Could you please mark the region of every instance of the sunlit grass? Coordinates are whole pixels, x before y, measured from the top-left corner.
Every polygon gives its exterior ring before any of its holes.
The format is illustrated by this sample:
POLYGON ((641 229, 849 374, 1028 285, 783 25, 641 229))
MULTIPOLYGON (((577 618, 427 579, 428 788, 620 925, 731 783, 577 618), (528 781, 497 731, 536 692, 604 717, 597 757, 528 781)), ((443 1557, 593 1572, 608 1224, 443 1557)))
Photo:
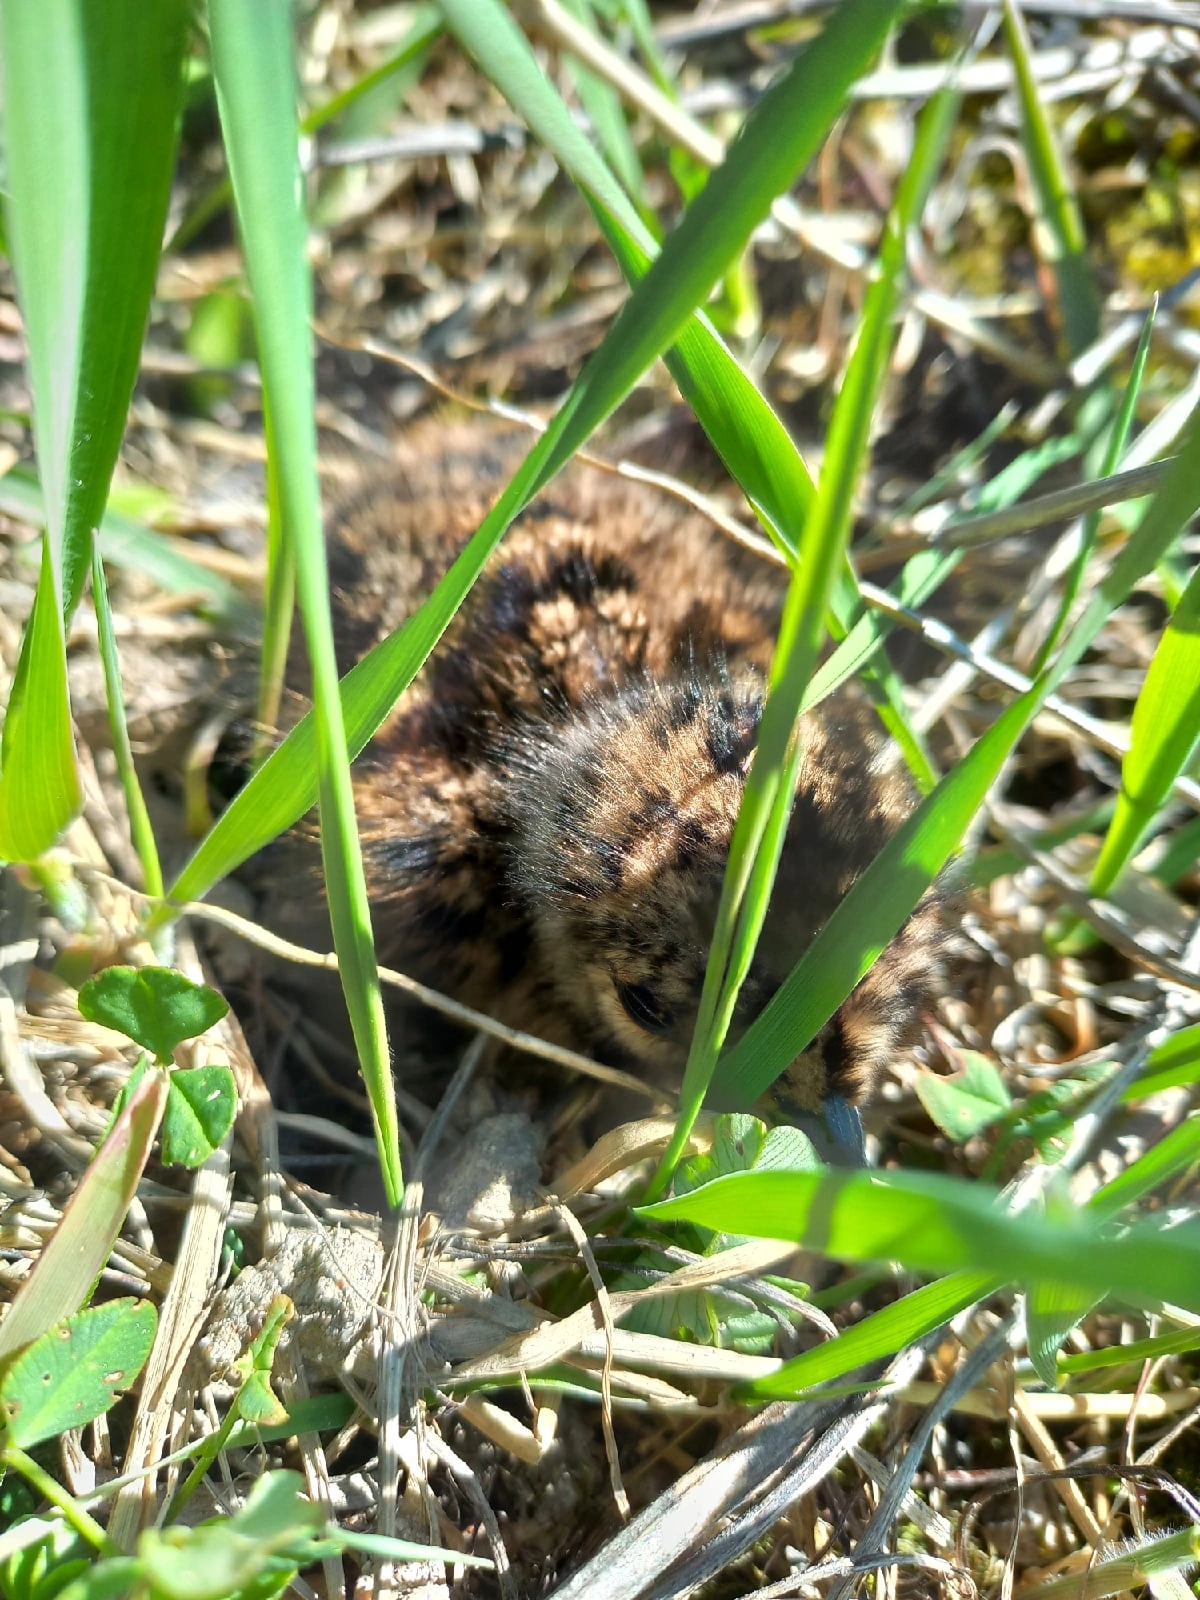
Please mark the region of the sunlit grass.
MULTIPOLYGON (((1119 608, 1180 553, 1180 537, 1200 503, 1200 419, 1187 420, 1163 482, 1128 534, 1110 535, 1094 513, 1081 533, 1023 692, 997 693, 971 747, 939 774, 882 647, 894 621, 864 603, 853 568, 851 531, 908 282, 909 247, 956 130, 957 104, 948 91, 927 106, 865 283, 858 334, 830 414, 817 486, 782 422, 704 310, 724 284, 726 321, 746 333, 757 313, 739 287, 755 228, 813 160, 899 9, 873 0, 846 0, 778 76, 712 173, 676 163, 687 203, 671 227, 650 213, 635 120, 611 85, 584 67, 572 75, 593 127, 585 134, 508 8, 495 0, 448 0, 415 13, 410 36, 392 57, 304 118, 298 103, 287 8, 209 0, 211 61, 231 173, 180 226, 176 242, 233 198, 255 312, 269 451, 270 538, 260 720, 274 722, 296 594, 313 669, 313 710, 262 761, 165 892, 128 742, 116 645, 98 564, 93 578, 117 759, 157 933, 169 926, 175 903, 200 897, 319 803, 332 926, 391 1202, 401 1198, 397 1120, 348 767, 428 659, 514 520, 661 357, 788 568, 788 593, 754 765, 736 832, 677 1128, 651 1193, 664 1193, 710 1082, 745 1103, 764 1092, 815 1036, 959 850, 1028 730, 1119 608), (405 625, 336 682, 317 488, 309 274, 300 135, 349 112, 392 74, 418 70, 444 28, 578 185, 629 286, 628 298, 539 439, 444 579, 405 625), (761 1015, 722 1056, 732 1010, 765 916, 797 778, 799 714, 852 675, 864 680, 924 794, 917 810, 847 896, 761 1015)), ((102 515, 136 369, 173 167, 186 8, 122 3, 119 26, 75 0, 52 0, 44 21, 17 0, 2 0, 8 222, 27 337, 47 541, 0 747, 0 856, 36 861, 80 806, 66 686, 64 628, 85 587, 95 525, 104 557, 122 525, 102 515), (150 58, 174 66, 137 105, 150 58)), ((1195 1305, 1196 1224, 1166 1234, 1137 1203, 1196 1159, 1196 1122, 1187 1119, 1078 1214, 1055 1202, 1025 1211, 1006 1193, 910 1175, 751 1174, 721 1179, 655 1216, 695 1219, 733 1234, 776 1233, 843 1260, 901 1264, 929 1281, 783 1368, 754 1395, 795 1395, 920 1340, 968 1306, 1017 1285, 1026 1290, 1029 1354, 1046 1383, 1069 1369, 1058 1348, 1091 1306, 1112 1289, 1142 1308, 1195 1305)), ((1089 816, 1077 831, 1108 827, 1087 883, 1095 898, 1115 891, 1154 838, 1168 883, 1200 856, 1196 824, 1179 823, 1173 797, 1192 769, 1200 724, 1200 582, 1178 570, 1162 634, 1131 717, 1120 784, 1103 817, 1089 816)), ((1077 357, 1098 333, 1099 299, 1068 164, 1033 77, 1018 8, 1007 5, 1006 27, 1043 242, 1066 351, 1077 357)), ((1127 377, 1119 371, 1065 404, 1072 424, 976 489, 975 511, 1009 506, 1056 466, 1086 458, 1099 476, 1118 470, 1134 419, 1150 337, 1149 326, 1127 377)), ((210 611, 232 611, 236 597, 169 547, 126 528, 120 556, 175 589, 204 585, 210 611)), ((1146 1088, 1193 1086, 1200 1071, 1195 1034, 1172 1015, 1145 1049, 1146 1088)), ((905 608, 924 606, 959 563, 950 529, 901 567, 890 589, 905 608)), ((17 478, 0 487, 0 506, 31 516, 30 486, 17 478)), ((572 11, 586 26, 603 26, 603 11, 578 0, 572 11)), ((649 45, 645 8, 632 6, 630 28, 649 45)), ((646 70, 663 83, 664 62, 647 49, 646 70)))

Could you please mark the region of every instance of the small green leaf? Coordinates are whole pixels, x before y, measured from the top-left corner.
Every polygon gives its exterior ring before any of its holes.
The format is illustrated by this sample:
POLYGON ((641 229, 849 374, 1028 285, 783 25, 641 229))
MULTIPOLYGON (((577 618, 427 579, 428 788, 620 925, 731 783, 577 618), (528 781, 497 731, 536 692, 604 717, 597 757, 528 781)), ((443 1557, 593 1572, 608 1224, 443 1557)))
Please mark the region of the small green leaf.
POLYGON ((220 1146, 233 1124, 237 1109, 237 1094, 232 1072, 223 1064, 175 1071, 171 1075, 162 1128, 162 1155, 165 1164, 193 1168, 199 1166, 220 1146))
MULTIPOLYGON (((778 1314, 749 1304, 746 1292, 732 1293, 718 1287, 650 1297, 621 1319, 624 1328, 668 1337, 689 1338, 698 1343, 758 1354, 769 1354, 781 1325, 778 1314)), ((717 1118, 711 1151, 682 1162, 675 1174, 676 1192, 685 1194, 727 1174, 758 1170, 810 1171, 822 1165, 813 1146, 802 1130, 788 1125, 769 1129, 758 1119, 743 1112, 717 1118)), ((697 1233, 692 1246, 705 1256, 714 1256, 743 1241, 737 1233, 697 1233)), ((640 1257, 640 1264, 652 1270, 660 1267, 660 1256, 649 1250, 640 1257)), ((798 1283, 792 1287, 797 1296, 808 1292, 798 1283)), ((631 1287, 642 1280, 629 1279, 631 1287)))
POLYGON ((220 995, 171 968, 111 966, 83 984, 79 994, 79 1010, 85 1018, 124 1034, 150 1052, 160 1062, 168 1062, 175 1048, 184 1040, 201 1035, 227 1014, 229 1006, 220 995))
POLYGON ((280 1590, 269 1585, 273 1578, 295 1568, 307 1553, 308 1544, 324 1525, 320 1510, 302 1498, 304 1482, 298 1473, 275 1470, 258 1479, 243 1509, 231 1518, 210 1521, 193 1528, 181 1526, 146 1530, 138 1540, 138 1552, 147 1578, 159 1600, 225 1600, 232 1595, 276 1593, 280 1590), (294 1546, 297 1560, 288 1559, 294 1546))
MULTIPOLYGON (((142 1576, 139 1564, 134 1557, 114 1556, 89 1565, 82 1574, 63 1589, 56 1591, 61 1600, 126 1600, 129 1595, 139 1592, 137 1587, 142 1576)), ((243 1596, 240 1600, 251 1600, 251 1596, 243 1596)))
POLYGON ((951 1139, 962 1142, 999 1120, 1008 1112, 1013 1101, 998 1069, 986 1056, 974 1051, 962 1051, 962 1070, 950 1078, 924 1071, 917 1079, 916 1091, 921 1103, 936 1126, 951 1139))
POLYGON ((55 1325, 18 1355, 0 1380, 0 1405, 4 1413, 8 1442, 26 1450, 71 1428, 81 1427, 106 1412, 136 1377, 149 1354, 158 1321, 152 1303, 126 1298, 85 1309, 55 1325))
POLYGON ((1075 1285, 1049 1280, 1039 1280, 1028 1284, 1026 1299, 1026 1327, 1029 1356, 1037 1376, 1052 1390, 1058 1386, 1058 1353, 1071 1331, 1098 1302, 1100 1297, 1075 1285))
MULTIPOLYGON (((0 1591, 7 1600, 52 1600, 75 1578, 86 1572, 92 1564, 94 1553, 78 1533, 59 1517, 35 1519, 45 1527, 45 1533, 37 1541, 14 1553, 0 1568, 0 1591)), ((28 1525, 27 1519, 22 1519, 22 1532, 28 1525)))

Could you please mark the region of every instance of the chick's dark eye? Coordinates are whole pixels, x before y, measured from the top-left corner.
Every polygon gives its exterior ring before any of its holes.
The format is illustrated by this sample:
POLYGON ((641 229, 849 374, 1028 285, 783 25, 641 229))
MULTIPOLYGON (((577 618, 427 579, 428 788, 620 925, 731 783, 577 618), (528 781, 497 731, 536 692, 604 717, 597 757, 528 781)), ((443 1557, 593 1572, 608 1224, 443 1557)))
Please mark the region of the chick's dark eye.
POLYGON ((659 1034, 666 1033, 673 1027, 675 1019, 672 1010, 662 1003, 651 988, 643 984, 615 982, 617 998, 628 1016, 637 1026, 649 1032, 659 1034))

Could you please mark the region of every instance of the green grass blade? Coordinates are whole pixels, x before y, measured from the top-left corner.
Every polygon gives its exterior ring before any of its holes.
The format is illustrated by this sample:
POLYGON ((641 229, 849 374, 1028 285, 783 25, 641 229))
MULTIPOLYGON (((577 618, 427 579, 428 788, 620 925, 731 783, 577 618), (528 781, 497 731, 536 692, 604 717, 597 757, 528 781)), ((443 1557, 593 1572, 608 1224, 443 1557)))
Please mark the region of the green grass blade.
MULTIPOLYGON (((1101 459, 1098 476, 1104 478, 1117 472, 1131 432, 1157 310, 1156 302, 1145 321, 1118 413, 1112 425, 1101 459)), ((1079 547, 1065 579, 1057 616, 1035 663, 1035 675, 1050 657, 1070 616, 1095 546, 1101 519, 1099 510, 1085 516, 1080 530, 1079 547)))
MULTIPOLYGON (((701 201, 687 213, 641 281, 557 413, 477 531, 428 600, 401 629, 374 649, 344 680, 342 692, 348 749, 357 754, 422 665, 515 516, 569 459, 692 314, 689 294, 703 295, 693 270, 685 278, 676 265, 704 257, 715 280, 743 245, 720 202, 721 189, 755 192, 764 211, 771 197, 762 169, 773 179, 778 173, 780 103, 768 104, 779 93, 787 107, 814 74, 828 93, 831 62, 815 45, 760 105, 771 110, 759 138, 743 137, 701 196, 701 201)), ((229 806, 170 889, 172 900, 194 899, 300 817, 313 803, 311 764, 315 731, 311 714, 296 727, 229 806)), ((757 454, 754 430, 763 424, 787 436, 746 379, 732 393, 719 395, 764 504, 775 501, 782 516, 794 516, 785 496, 806 478, 793 448, 783 469, 768 470, 757 454)), ((501 57, 523 68, 533 57, 505 11, 491 0, 470 1, 443 0, 450 25, 470 38, 481 18, 492 20, 516 53, 501 57)), ((698 335, 695 347, 706 364, 701 380, 718 388, 714 375, 736 365, 710 331, 698 335)), ((842 62, 846 30, 855 30, 865 0, 857 0, 837 15, 838 32, 829 50, 849 75, 861 56, 842 62)), ((800 165, 820 131, 814 120, 800 116, 793 131, 793 154, 800 165)), ((616 203, 642 229, 620 188, 599 162, 616 203)))
POLYGON ((1025 1307, 1026 1338, 1030 1360, 1036 1374, 1049 1389, 1056 1389, 1058 1381, 1057 1355, 1070 1333, 1096 1305, 1101 1296, 1095 1292, 1055 1280, 1037 1279, 1027 1285, 1025 1307))
MULTIPOLYGON (((599 145, 611 168, 632 200, 640 206, 644 204, 644 179, 637 152, 620 98, 611 84, 573 57, 568 57, 568 64, 582 106, 591 121, 599 145)), ((596 32, 596 16, 586 0, 564 0, 565 9, 590 30, 596 32)))
POLYGON ((131 837, 142 867, 144 888, 147 894, 160 899, 164 887, 157 847, 135 766, 126 717, 117 646, 103 563, 97 546, 93 556, 92 589, 97 622, 99 648, 104 675, 114 755, 129 817, 131 837))
POLYGON ((434 4, 419 4, 413 9, 410 24, 397 49, 379 65, 305 115, 301 120, 301 132, 313 134, 353 109, 366 97, 371 95, 397 74, 412 66, 428 53, 445 30, 434 4))
MULTIPOLYGON (((434 4, 425 4, 415 7, 410 28, 393 55, 304 116, 300 123, 302 133, 312 134, 351 111, 396 73, 401 73, 431 49, 444 30, 434 4)), ((167 244, 165 253, 170 254, 183 250, 232 200, 232 186, 227 175, 200 195, 185 214, 167 244)))
POLYGON ((982 738, 964 761, 944 778, 852 888, 804 956, 751 1027, 721 1061, 713 1080, 722 1096, 740 1100, 756 1098, 790 1065, 867 970, 950 857, 1003 761, 1031 717, 1087 649, 1114 610, 1161 559, 1200 504, 1200 412, 1192 412, 1181 445, 1139 527, 1096 588, 1054 663, 982 738))
POLYGON ((294 553, 297 594, 312 668, 317 781, 326 887, 340 976, 374 1120, 388 1202, 398 1205, 402 1191, 398 1121, 361 853, 359 849, 334 650, 316 466, 315 385, 310 324, 312 297, 298 142, 289 5, 246 6, 239 0, 211 0, 209 9, 214 75, 255 314, 272 455, 285 535, 294 553))
POLYGON ((30 354, 36 443, 65 615, 69 618, 82 591, 91 560, 91 529, 100 521, 134 383, 158 259, 173 168, 187 10, 186 0, 167 0, 148 8, 139 0, 110 0, 101 11, 78 0, 47 0, 34 7, 6 0, 0 13, 11 242, 30 354))
POLYGON ((1090 1209, 1100 1216, 1109 1218, 1195 1164, 1200 1157, 1200 1115, 1193 1113, 1159 1140, 1113 1179, 1096 1192, 1088 1203, 1090 1209))
POLYGON ((828 1171, 821 1173, 752 1172, 724 1177, 684 1196, 644 1208, 648 1216, 660 1221, 686 1221, 722 1231, 790 1240, 834 1257, 857 1262, 898 1262, 912 1271, 986 1273, 1006 1281, 1049 1280, 1104 1295, 1115 1293, 1140 1306, 1158 1299, 1200 1312, 1200 1224, 1192 1222, 1168 1229, 1137 1222, 1117 1239, 1093 1212, 1063 1204, 1050 1215, 1004 1212, 998 1193, 975 1181, 908 1172, 871 1173, 828 1171))
POLYGON ((1193 574, 1163 632, 1132 713, 1129 748, 1123 760, 1116 810, 1090 878, 1090 892, 1102 897, 1116 881, 1152 827, 1175 782, 1188 765, 1200 739, 1200 567, 1193 574))
POLYGON ((1131 1103, 1165 1089, 1189 1084, 1200 1079, 1200 1023, 1181 1028, 1172 1034, 1151 1052, 1144 1075, 1124 1091, 1122 1103, 1131 1103))
MULTIPOLYGON (((835 651, 815 671, 804 694, 801 710, 810 709, 857 672, 862 672, 877 655, 883 643, 896 624, 893 619, 874 610, 867 610, 860 615, 835 651)), ((921 606, 951 575, 961 558, 960 553, 930 550, 917 553, 905 565, 891 591, 900 606, 910 608, 921 606)))
POLYGON ((1171 1333, 1058 1358, 1058 1374, 1060 1378, 1083 1374, 1094 1370, 1153 1361, 1172 1354, 1188 1353, 1200 1347, 1200 1328, 1191 1327, 1171 1333))
POLYGON ((43 853, 79 810, 82 803, 76 768, 67 684, 65 644, 61 611, 51 568, 49 542, 45 540, 36 597, 23 636, 0 740, 0 860, 31 861, 43 853))
MULTIPOLYGON (((254 765, 259 765, 269 749, 272 733, 278 726, 295 606, 295 557, 292 542, 284 536, 283 511, 280 492, 278 461, 269 453, 266 472, 268 514, 267 533, 267 574, 263 602, 262 630, 256 710, 254 765)), ((264 418, 267 435, 271 436, 268 407, 264 399, 264 418)))
MULTIPOLYGON (((870 1360, 888 1356, 931 1331, 963 1309, 1003 1287, 1005 1280, 993 1273, 961 1271, 919 1289, 857 1323, 833 1339, 783 1365, 777 1373, 747 1386, 743 1394, 757 1398, 794 1398, 813 1385, 846 1376, 870 1360)), ((1105 1221, 1194 1162, 1200 1147, 1200 1118, 1192 1116, 1114 1179, 1093 1194, 1086 1207, 1094 1217, 1105 1221)), ((1054 1341, 1044 1341, 1050 1359, 1034 1366, 1052 1389, 1063 1372, 1072 1369, 1073 1358, 1053 1364, 1053 1356, 1066 1333, 1056 1328, 1054 1341)), ((1038 1318, 1046 1313, 1045 1293, 1058 1287, 1036 1283, 1030 1287, 1028 1312, 1031 1353, 1038 1335, 1038 1318)), ((1091 1294, 1082 1295, 1085 1308, 1095 1302, 1091 1294)), ((1194 1331, 1182 1337, 1198 1343, 1200 1336, 1194 1331)))
POLYGON ((168 1074, 159 1068, 150 1068, 118 1114, 66 1206, 58 1224, 20 1288, 0 1328, 0 1362, 59 1321, 73 1314, 86 1302, 125 1221, 152 1147, 167 1098, 168 1074))
POLYGON ((785 1363, 776 1373, 743 1386, 739 1393, 744 1399, 795 1398, 814 1385, 846 1376, 868 1362, 891 1355, 948 1322, 953 1316, 1002 1287, 1003 1281, 987 1271, 963 1272, 941 1278, 908 1294, 826 1342, 785 1363))
POLYGON ((1070 356, 1077 356, 1098 338, 1100 330, 1100 300, 1086 252, 1086 237, 1079 209, 1032 67, 1030 43, 1024 20, 1014 0, 1004 0, 1003 15, 1008 47, 1013 58, 1024 145, 1035 195, 1044 249, 1055 277, 1064 333, 1070 356))
POLYGON ((1045 696, 1045 689, 1035 687, 1013 703, 908 819, 835 910, 828 923, 752 1025, 720 1062, 713 1081, 720 1095, 742 1103, 755 1100, 786 1069, 866 973, 948 861, 1008 755, 1045 696))
POLYGON ((0 857, 28 858, 45 850, 80 804, 70 729, 62 626, 46 614, 51 601, 68 621, 81 593, 91 561, 91 530, 101 519, 135 377, 163 228, 174 155, 187 10, 185 0, 168 0, 148 9, 138 0, 114 0, 101 11, 78 0, 47 0, 37 7, 6 0, 0 11, 0 67, 8 182, 7 221, 28 346, 38 464, 47 503, 47 556, 11 696, 4 731, 0 792, 0 857))
POLYGON ((679 1155, 709 1085, 764 918, 790 814, 802 752, 794 736, 796 721, 817 659, 836 582, 842 570, 849 536, 853 496, 892 340, 892 317, 903 267, 907 231, 920 214, 949 133, 955 98, 946 94, 933 101, 922 118, 911 163, 902 182, 886 226, 876 277, 868 290, 858 339, 831 421, 820 485, 804 529, 800 556, 786 598, 755 755, 734 832, 700 1009, 683 1084, 679 1125, 660 1166, 656 1184, 662 1184, 679 1155))
POLYGON ((1135 532, 1131 536, 1113 565, 1100 581, 1048 673, 1051 693, 1086 651, 1117 607, 1124 603, 1136 585, 1163 559, 1200 504, 1200 409, 1194 408, 1179 438, 1177 452, 1135 532))
POLYGON ((1084 1571, 1058 1575, 1016 1590, 1016 1600, 1105 1600, 1145 1587, 1151 1594, 1174 1600, 1194 1592, 1191 1583, 1178 1576, 1183 1568, 1194 1569, 1200 1558, 1200 1530, 1193 1526, 1181 1530, 1143 1538, 1131 1547, 1099 1553, 1084 1571))
MULTIPOLYGON (((799 528, 813 493, 812 482, 785 428, 702 315, 691 316, 673 349, 664 353, 668 367, 723 460, 782 549, 794 559, 799 528)), ((564 102, 542 72, 523 34, 498 0, 452 0, 446 16, 457 38, 579 185, 630 284, 642 279, 658 247, 622 188, 575 123, 564 102)))

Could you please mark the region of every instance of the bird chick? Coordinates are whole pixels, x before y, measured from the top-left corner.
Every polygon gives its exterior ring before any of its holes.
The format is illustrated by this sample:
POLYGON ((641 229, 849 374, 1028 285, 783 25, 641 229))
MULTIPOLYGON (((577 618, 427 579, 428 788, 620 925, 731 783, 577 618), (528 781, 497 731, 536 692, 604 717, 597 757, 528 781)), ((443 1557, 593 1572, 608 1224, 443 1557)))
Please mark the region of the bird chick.
MULTIPOLYGON (((663 1083, 681 1071, 694 1025, 730 840, 753 751, 784 588, 782 572, 717 533, 701 515, 620 478, 575 464, 519 517, 429 661, 355 767, 355 793, 380 959, 519 1028, 663 1083)), ((366 486, 332 518, 328 549, 341 671, 416 610, 486 513, 527 442, 490 424, 436 421, 410 431, 393 474, 366 486)), ((800 729, 803 757, 773 901, 734 1024, 737 1032, 760 1009, 912 806, 907 780, 881 769, 871 716, 852 695, 839 694, 805 716, 800 729)), ((812 1108, 828 1093, 865 1096, 893 1053, 912 1041, 940 970, 941 917, 929 895, 787 1077, 783 1092, 791 1103, 812 1108)), ((298 909, 308 892, 274 874, 273 915, 289 892, 298 909)))

